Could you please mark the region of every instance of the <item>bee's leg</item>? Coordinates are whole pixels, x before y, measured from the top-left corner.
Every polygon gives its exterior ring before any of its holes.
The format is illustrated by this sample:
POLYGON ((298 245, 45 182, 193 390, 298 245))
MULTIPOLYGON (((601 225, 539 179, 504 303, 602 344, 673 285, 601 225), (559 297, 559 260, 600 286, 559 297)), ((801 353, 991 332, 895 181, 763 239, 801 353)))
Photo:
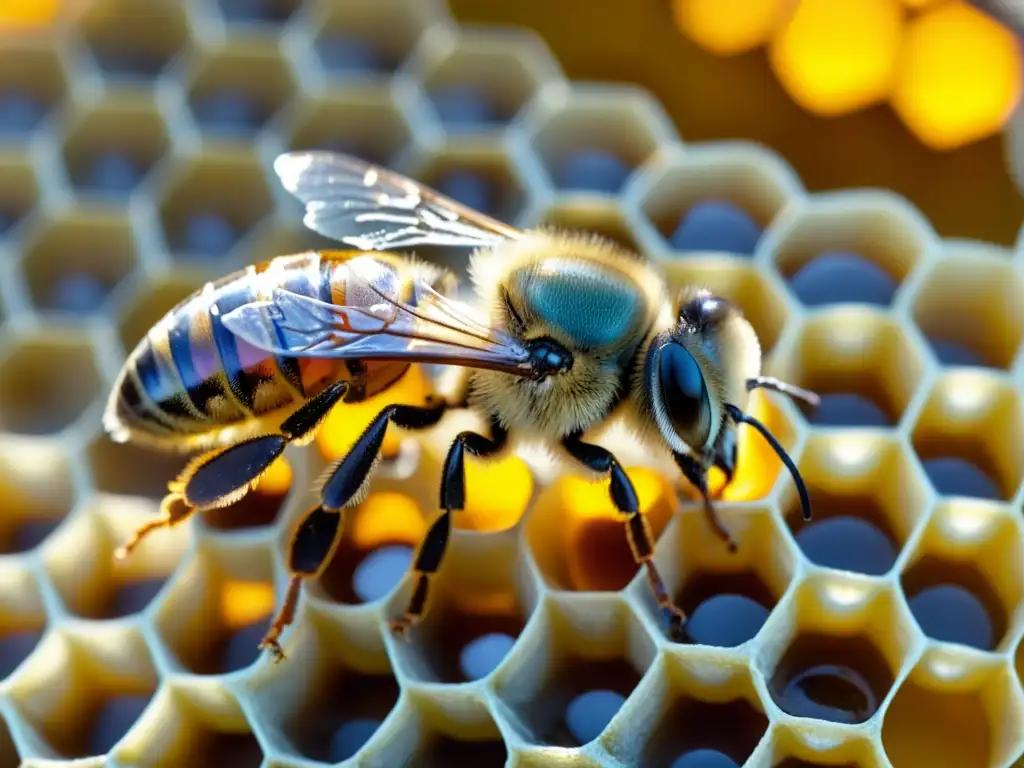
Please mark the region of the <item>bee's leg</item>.
POLYGON ((417 623, 425 613, 429 595, 430 581, 439 568, 447 547, 451 528, 451 512, 464 509, 465 503, 465 455, 467 451, 474 456, 483 457, 498 453, 506 444, 508 433, 500 424, 492 420, 490 438, 475 432, 467 431, 458 434, 450 447, 444 464, 440 494, 440 506, 443 511, 434 521, 421 542, 413 567, 416 579, 414 590, 402 615, 391 622, 391 629, 400 636, 411 626, 417 623))
POLYGON ((320 490, 320 505, 308 512, 296 529, 288 548, 288 567, 291 575, 284 603, 278 611, 259 647, 269 649, 279 660, 284 657, 279 644, 280 635, 293 619, 302 580, 320 575, 329 563, 339 538, 343 510, 359 503, 365 495, 372 472, 377 463, 388 424, 392 422, 405 429, 422 429, 436 424, 449 406, 443 400, 427 406, 389 405, 374 418, 350 450, 330 471, 320 490))
POLYGON ((670 616, 670 633, 680 638, 687 618, 684 612, 674 604, 653 560, 653 538, 646 520, 639 508, 639 501, 633 485, 618 460, 608 451, 602 447, 581 441, 579 433, 562 439, 563 445, 572 456, 592 471, 610 475, 610 496, 617 510, 628 517, 626 524, 627 539, 636 562, 644 567, 648 580, 657 603, 670 616))
POLYGON ((342 381, 333 384, 305 403, 280 425, 280 433, 260 435, 201 455, 191 461, 174 481, 168 484, 169 491, 161 506, 161 518, 139 527, 133 536, 116 554, 124 558, 148 535, 156 530, 182 522, 195 512, 227 506, 243 498, 290 442, 302 442, 312 436, 330 410, 346 393, 349 383, 342 381))
MULTIPOLYGON (((711 498, 707 484, 707 473, 701 464, 691 455, 673 452, 675 461, 686 478, 701 493, 705 515, 712 528, 727 544, 731 552, 735 552, 739 548, 728 529, 719 517, 714 504, 711 498)), ((732 475, 732 470, 727 460, 723 457, 724 468, 729 479, 732 475)))

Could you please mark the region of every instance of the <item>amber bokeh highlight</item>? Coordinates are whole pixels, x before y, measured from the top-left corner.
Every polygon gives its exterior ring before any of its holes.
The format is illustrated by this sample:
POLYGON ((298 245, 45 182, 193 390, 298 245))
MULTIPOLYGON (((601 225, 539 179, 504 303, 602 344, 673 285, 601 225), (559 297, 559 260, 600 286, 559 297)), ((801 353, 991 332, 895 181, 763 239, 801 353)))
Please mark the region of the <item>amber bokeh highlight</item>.
POLYGON ((267 618, 275 609, 275 597, 272 585, 262 581, 252 581, 230 580, 222 584, 219 597, 220 619, 225 627, 233 631, 255 624, 267 618))
POLYGON ((352 544, 356 549, 368 551, 398 541, 407 541, 416 545, 426 532, 426 523, 419 507, 411 498, 401 493, 381 491, 372 494, 365 499, 352 514, 346 516, 350 526, 348 534, 352 544))
POLYGON ((1014 36, 994 19, 960 0, 796 0, 795 11, 780 7, 783 2, 715 2, 711 0, 676 0, 673 10, 678 28, 697 44, 719 55, 735 54, 765 44, 777 79, 798 105, 819 116, 838 116, 887 100, 909 130, 925 145, 935 150, 951 150, 1000 132, 1020 99, 1022 55, 1014 36))
POLYGON ((534 483, 532 475, 525 461, 513 454, 497 460, 485 461, 469 456, 466 461, 466 508, 454 517, 455 527, 486 532, 504 530, 515 525, 523 515, 532 496, 534 483))
POLYGON ((12 34, 39 31, 55 22, 61 10, 62 3, 58 0, 6 0, 0 3, 0 34, 12 34))

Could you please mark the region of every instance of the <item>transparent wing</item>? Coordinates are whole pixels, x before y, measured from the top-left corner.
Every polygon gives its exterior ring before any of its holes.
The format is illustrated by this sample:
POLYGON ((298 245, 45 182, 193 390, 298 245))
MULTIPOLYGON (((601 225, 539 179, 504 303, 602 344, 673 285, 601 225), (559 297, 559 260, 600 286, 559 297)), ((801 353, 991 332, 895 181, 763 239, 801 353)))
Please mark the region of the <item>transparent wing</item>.
POLYGON ((294 357, 385 359, 497 369, 523 376, 533 375, 527 349, 502 330, 490 328, 474 315, 468 306, 442 295, 424 281, 415 281, 409 294, 403 299, 399 297, 390 273, 369 260, 351 261, 346 294, 353 297, 351 305, 340 306, 277 286, 267 286, 261 293, 269 298, 244 304, 221 317, 228 330, 252 345, 272 354, 294 357))
POLYGON ((282 154, 276 159, 274 168, 284 187, 305 205, 304 224, 317 233, 360 249, 377 251, 419 245, 482 247, 521 237, 519 230, 460 204, 402 175, 348 155, 322 151, 301 151, 282 154))

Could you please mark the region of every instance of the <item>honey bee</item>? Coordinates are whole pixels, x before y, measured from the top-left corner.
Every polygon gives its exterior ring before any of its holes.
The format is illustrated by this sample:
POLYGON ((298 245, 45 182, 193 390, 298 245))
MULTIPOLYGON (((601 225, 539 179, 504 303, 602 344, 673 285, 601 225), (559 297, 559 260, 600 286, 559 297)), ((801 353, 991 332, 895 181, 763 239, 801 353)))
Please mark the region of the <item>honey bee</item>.
POLYGON ((281 154, 273 166, 284 187, 305 205, 304 225, 353 249, 284 255, 208 284, 162 317, 129 356, 108 401, 103 424, 113 439, 173 449, 203 450, 170 485, 158 518, 140 527, 118 553, 122 558, 152 531, 184 522, 192 513, 233 504, 249 491, 288 444, 308 444, 331 408, 387 391, 414 363, 453 365, 458 385, 420 406, 390 403, 371 422, 348 453, 329 470, 319 489, 319 503, 297 525, 289 545, 290 586, 261 645, 281 659, 280 635, 293 619, 302 580, 322 573, 340 539, 343 511, 364 499, 389 422, 409 431, 434 426, 448 410, 470 408, 485 418, 486 430, 460 432, 450 445, 441 473, 439 514, 423 538, 412 566, 413 588, 404 612, 390 623, 399 635, 421 619, 450 535, 452 513, 465 508, 464 456, 497 458, 518 439, 540 440, 599 478, 610 478, 610 499, 625 518, 625 536, 675 634, 681 633, 686 617, 671 599, 652 558, 654 545, 633 485, 613 453, 587 439, 613 418, 622 417, 644 441, 670 451, 683 475, 702 495, 708 521, 732 548, 736 545, 716 514, 706 481, 709 468, 718 467, 731 480, 737 461, 737 426, 748 423, 768 441, 794 478, 805 518, 811 517, 808 493, 794 463, 764 425, 743 411, 749 391, 759 386, 815 402, 814 394, 762 375, 758 337, 737 306, 704 290, 690 289, 673 296, 657 266, 598 237, 554 231, 521 231, 458 203, 397 173, 342 154, 313 151, 281 154), (458 281, 449 271, 392 252, 420 244, 473 248, 470 272, 480 306, 454 299, 458 281))

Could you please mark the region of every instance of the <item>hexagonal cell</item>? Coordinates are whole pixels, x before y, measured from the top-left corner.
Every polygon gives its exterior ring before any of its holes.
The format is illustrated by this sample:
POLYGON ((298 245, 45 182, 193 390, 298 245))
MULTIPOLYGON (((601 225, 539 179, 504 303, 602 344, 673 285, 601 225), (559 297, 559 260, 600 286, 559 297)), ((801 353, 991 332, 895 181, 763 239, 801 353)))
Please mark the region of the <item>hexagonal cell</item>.
POLYGON ((572 596, 547 598, 521 641, 519 652, 510 657, 494 677, 493 687, 506 711, 502 713, 521 738, 530 743, 559 747, 578 747, 599 737, 616 715, 654 659, 655 647, 626 603, 617 596, 596 595, 588 601, 572 596))
MULTIPOLYGON (((547 582, 555 589, 586 591, 616 591, 625 587, 637 574, 639 567, 629 547, 624 519, 617 512, 609 496, 609 481, 595 482, 579 474, 565 473, 543 490, 525 524, 525 535, 533 555, 547 582)), ((627 467, 626 471, 638 495, 641 511, 645 515, 654 538, 659 537, 670 519, 674 506, 673 492, 668 482, 657 472, 645 467, 627 467)))
POLYGON ((126 443, 114 443, 105 433, 93 437, 85 450, 85 455, 90 467, 92 480, 98 490, 108 494, 146 498, 157 502, 166 495, 169 482, 176 478, 187 463, 188 457, 180 454, 161 451, 143 446, 126 443))
POLYGON ((416 179, 467 206, 505 221, 515 221, 526 202, 526 192, 522 181, 514 165, 500 147, 450 146, 420 160, 414 171, 416 179))
POLYGON ((50 445, 17 441, 6 441, 0 445, 0 555, 27 552, 39 545, 54 530, 58 527, 75 505, 76 493, 72 466, 67 457, 50 445))
POLYGON ((391 73, 399 66, 414 47, 423 30, 435 18, 433 3, 410 0, 356 0, 343 3, 324 3, 317 6, 321 16, 317 21, 318 28, 313 42, 316 54, 321 65, 331 77, 359 75, 378 75, 391 73))
MULTIPOLYGON (((485 678, 495 670, 512 650, 536 604, 537 596, 531 573, 517 547, 518 531, 481 536, 469 532, 458 532, 449 544, 442 567, 432 584, 429 612, 408 641, 392 643, 393 652, 406 676, 428 682, 461 683, 485 678)), ((388 613, 397 618, 405 608, 409 597, 409 589, 404 589, 389 606, 388 613)))
MULTIPOLYGON (((656 561, 673 601, 688 615, 686 631, 691 642, 701 645, 732 647, 745 643, 756 635, 788 587, 798 564, 797 555, 787 540, 770 508, 744 508, 741 513, 731 505, 719 503, 716 509, 739 548, 732 553, 706 519, 702 504, 686 504, 658 543, 656 561)), ((653 619, 658 620, 658 611, 648 584, 639 580, 633 587, 653 619)))
MULTIPOLYGON (((508 751, 499 731, 483 700, 471 699, 460 706, 458 713, 441 709, 433 696, 418 692, 409 697, 410 705, 404 714, 403 730, 412 731, 416 739, 406 760, 400 762, 412 768, 447 768, 451 766, 502 766, 507 764, 508 751)), ((397 765, 398 749, 389 744, 382 752, 379 758, 397 765)))
POLYGON ((438 117, 447 131, 455 133, 485 131, 500 128, 516 117, 541 85, 557 74, 557 69, 541 39, 523 29, 475 28, 470 30, 464 29, 452 36, 447 29, 426 36, 415 60, 415 71, 420 77, 438 117))
POLYGON ((617 194, 633 171, 647 160, 661 143, 671 137, 671 130, 656 103, 645 91, 628 87, 604 85, 593 88, 577 85, 569 91, 552 92, 538 102, 538 111, 530 116, 533 123, 532 142, 549 174, 553 186, 562 190, 603 194, 617 194))
POLYGON ((586 233, 592 233, 607 239, 632 253, 639 253, 640 249, 626 217, 616 202, 599 199, 585 199, 583 200, 566 200, 553 204, 546 209, 540 222, 541 226, 586 233))
POLYGON ((165 239, 170 249, 178 255, 211 257, 226 255, 252 227, 272 211, 272 199, 258 160, 248 152, 225 150, 192 158, 176 167, 157 196, 165 239))
POLYGON ((924 251, 931 245, 933 234, 916 210, 900 197, 884 192, 848 193, 818 196, 806 207, 778 221, 765 245, 766 250, 798 299, 808 307, 841 303, 862 303, 886 306, 890 304, 900 284, 919 261, 924 251))
POLYGON ((77 26, 98 66, 107 78, 151 79, 157 76, 188 41, 188 25, 183 6, 173 2, 154 2, 141 5, 131 0, 92 0, 78 18, 77 26))
POLYGON ((780 633, 761 662, 764 666, 770 694, 778 706, 792 716, 850 724, 865 723, 879 711, 917 638, 908 628, 911 619, 902 612, 899 599, 888 587, 871 585, 839 575, 813 578, 800 584, 787 611, 785 628, 777 627, 780 633))
POLYGON ((399 152, 410 140, 411 130, 404 116, 395 105, 392 92, 383 86, 350 86, 340 91, 336 91, 300 103, 290 115, 288 148, 292 150, 313 149, 340 151, 388 167, 399 152))
POLYGON ((228 139, 249 137, 266 123, 291 96, 294 87, 287 66, 280 56, 276 45, 262 45, 253 40, 244 44, 202 51, 195 59, 188 77, 188 101, 193 115, 201 131, 207 136, 228 139))
POLYGON ((934 353, 944 365, 964 365, 1010 368, 1024 336, 1024 311, 1017 300, 1024 290, 1024 283, 1003 250, 988 246, 977 245, 947 249, 946 257, 930 268, 915 293, 913 311, 915 320, 927 338, 934 353))
MULTIPOLYGON (((846 732, 840 738, 807 738, 810 732, 800 720, 781 723, 773 730, 771 744, 772 768, 883 768, 883 759, 880 754, 881 750, 877 745, 877 731, 866 733, 833 726, 830 731, 837 735, 841 729, 846 732)), ((824 736, 826 726, 822 722, 814 725, 815 733, 824 736)))
POLYGON ((23 270, 33 304, 42 311, 66 314, 86 314, 100 311, 111 293, 136 269, 137 261, 135 238, 127 217, 117 212, 91 209, 79 209, 58 219, 48 218, 25 240, 23 270))
POLYGON ((936 490, 943 495, 970 496, 991 499, 1012 499, 1019 485, 1024 468, 1024 435, 1019 396, 1013 386, 980 370, 962 370, 946 373, 936 382, 913 428, 912 437, 913 446, 936 490))
POLYGON ((987 766, 1005 765, 1018 755, 1011 751, 1019 747, 1019 725, 1022 715, 1020 696, 1013 673, 1006 664, 993 661, 980 662, 940 649, 927 651, 900 686, 887 711, 881 733, 884 749, 894 768, 904 768, 924 764, 938 768, 951 768, 968 765, 987 766))
POLYGON ((799 468, 810 493, 813 517, 808 523, 803 520, 797 494, 788 488, 781 503, 785 517, 798 545, 809 560, 818 566, 876 576, 887 574, 895 563, 901 549, 929 508, 931 497, 927 482, 899 440, 886 436, 861 433, 812 435, 802 453, 799 468))
POLYGON ((120 628, 86 633, 50 633, 39 647, 39 651, 25 665, 25 673, 14 681, 11 692, 15 707, 39 741, 46 758, 67 760, 107 754, 120 742, 149 704, 158 685, 158 678, 142 636, 137 630, 120 628))
POLYGON ((205 273, 176 269, 150 280, 132 291, 128 304, 118 319, 118 330, 123 349, 127 353, 131 352, 154 325, 168 312, 203 285, 209 275, 205 273))
POLYGON ((829 427, 889 428, 896 427, 923 380, 925 362, 901 325, 888 315, 872 308, 848 306, 836 308, 806 317, 793 348, 773 359, 772 374, 786 381, 813 391, 821 397, 820 406, 812 408, 801 401, 794 401, 813 425, 829 427))
POLYGON ((156 613, 157 630, 173 656, 175 664, 196 675, 218 675, 232 673, 250 666, 260 658, 259 644, 268 628, 277 603, 273 579, 274 574, 272 553, 265 544, 249 544, 228 548, 205 541, 178 571, 156 613))
POLYGON ((226 691, 219 691, 216 696, 225 706, 210 706, 210 692, 187 683, 177 682, 172 686, 162 687, 141 719, 139 725, 118 745, 113 754, 119 764, 151 768, 167 765, 186 765, 198 768, 218 768, 229 765, 235 768, 257 768, 263 764, 263 752, 232 694, 226 691))
POLYGON ((0 410, 0 430, 33 435, 43 435, 57 433, 74 423, 100 394, 101 386, 90 338, 69 328, 49 330, 32 336, 21 337, 0 365, 0 388, 4 393, 4 403, 0 410))
POLYGON ((265 732, 275 734, 277 748, 286 755, 332 763, 352 758, 394 716, 390 714, 399 700, 399 687, 391 668, 378 631, 370 639, 353 630, 350 622, 314 608, 304 611, 287 651, 287 663, 272 666, 266 673, 252 679, 248 686, 261 705, 254 710, 265 732))
POLYGON ((288 21, 301 4, 301 0, 215 0, 215 6, 224 20, 232 25, 281 25, 288 21))
POLYGON ((738 143, 723 144, 689 148, 661 155, 645 173, 639 203, 644 214, 672 250, 680 252, 718 251, 752 256, 764 230, 793 196, 801 193, 801 188, 793 173, 777 156, 756 146, 738 143))
POLYGON ((689 768, 704 766, 739 766, 745 764, 767 731, 768 721, 748 670, 743 664, 732 661, 716 660, 716 666, 721 665, 721 674, 712 680, 701 674, 701 665, 708 661, 668 653, 663 660, 664 667, 649 695, 638 701, 644 708, 644 730, 651 729, 649 734, 643 734, 641 748, 642 760, 629 760, 631 764, 678 766, 689 768))
POLYGON ((729 300, 741 310, 756 332, 762 349, 762 358, 770 354, 790 317, 790 312, 787 300, 777 283, 751 264, 733 259, 708 257, 695 257, 663 263, 662 267, 669 285, 669 289, 673 294, 687 287, 703 287, 729 300))
POLYGON ((36 205, 39 197, 39 185, 30 160, 21 153, 0 153, 0 237, 18 225, 21 221, 36 205))
POLYGON ((181 526, 162 531, 160 537, 142 542, 140 549, 124 560, 115 558, 115 551, 126 542, 136 528, 157 515, 156 505, 141 506, 136 501, 101 496, 84 515, 78 516, 47 542, 43 549, 43 558, 48 575, 67 611, 76 616, 91 619, 119 619, 144 611, 156 597, 180 561, 189 540, 188 527, 181 526))
POLYGON ((34 41, 27 37, 20 40, 11 37, 0 53, 0 139, 9 140, 30 135, 64 97, 67 88, 66 79, 59 56, 47 38, 40 38, 34 41))
POLYGON ((63 154, 71 182, 81 192, 121 199, 130 194, 167 150, 169 142, 163 120, 152 99, 146 95, 124 94, 108 100, 73 117, 64 139, 63 154))
MULTIPOLYGON (((30 566, 24 562, 14 562, 9 559, 0 568, 4 586, 0 591, 0 682, 12 677, 38 645, 47 627, 47 618, 41 595, 30 566)), ((0 760, 4 757, 3 736, 0 735, 0 760)), ((0 722, 1 735, 4 727, 0 722)))
POLYGON ((912 613, 926 635, 940 641, 962 644, 984 650, 994 650, 1005 645, 1008 624, 1022 598, 1021 568, 1018 558, 1021 543, 1019 530, 1011 516, 990 503, 961 499, 944 503, 935 511, 904 570, 902 585, 912 613))

